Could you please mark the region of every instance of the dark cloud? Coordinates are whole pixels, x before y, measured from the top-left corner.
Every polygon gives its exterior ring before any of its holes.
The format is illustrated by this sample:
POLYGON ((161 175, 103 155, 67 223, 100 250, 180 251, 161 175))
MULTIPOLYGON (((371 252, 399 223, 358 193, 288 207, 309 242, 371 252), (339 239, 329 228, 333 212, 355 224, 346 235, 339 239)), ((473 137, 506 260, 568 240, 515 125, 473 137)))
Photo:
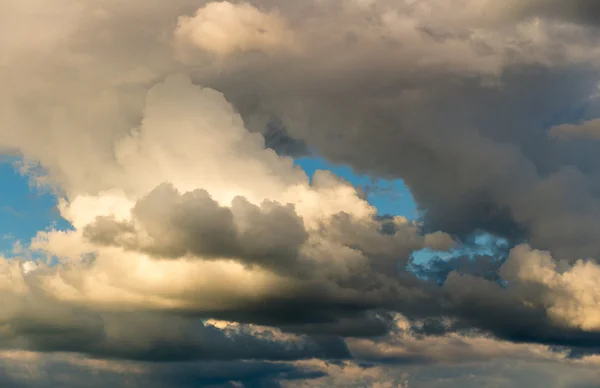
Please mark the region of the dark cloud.
POLYGON ((520 7, 520 11, 522 15, 527 17, 546 16, 574 23, 582 23, 597 26, 600 24, 600 5, 595 0, 577 0, 566 2, 558 0, 538 0, 534 1, 525 1, 520 7))
MULTIPOLYGON (((353 93, 330 82, 328 93, 318 89, 304 91, 310 103, 304 104, 304 120, 312 124, 305 125, 292 116, 291 108, 298 98, 287 91, 290 86, 273 79, 268 71, 253 75, 252 80, 260 79, 270 86, 262 97, 275 114, 279 114, 293 135, 304 139, 332 161, 351 165, 358 171, 388 178, 402 178, 411 189, 415 199, 424 213, 426 228, 464 235, 482 229, 511 238, 526 239, 539 248, 551 250, 563 258, 593 257, 600 249, 595 231, 600 230, 594 220, 598 219, 597 177, 600 162, 592 144, 581 147, 558 141, 546 133, 555 115, 576 102, 584 101, 595 92, 595 85, 590 84, 591 71, 584 69, 551 70, 540 67, 514 67, 504 71, 497 87, 484 86, 476 80, 449 75, 449 79, 433 76, 420 80, 418 86, 401 73, 377 72, 375 62, 371 72, 376 79, 399 85, 385 89, 364 88, 357 77, 353 93), (419 96, 412 99, 404 96, 411 91, 419 96), (279 86, 277 97, 273 94, 274 84, 279 86)), ((213 81, 239 106, 246 106, 224 79, 213 81)), ((262 91, 260 85, 252 84, 252 88, 262 91)), ((242 110, 250 118, 254 112, 242 110)))
POLYGON ((274 149, 278 154, 286 156, 297 157, 305 156, 310 154, 310 150, 306 142, 290 137, 282 122, 277 119, 272 119, 266 123, 263 135, 266 147, 274 149))
POLYGON ((290 364, 258 362, 232 362, 228 363, 211 363, 191 365, 182 365, 165 371, 158 379, 166 386, 186 388, 199 387, 236 387, 236 383, 244 387, 255 387, 276 388, 281 387, 283 381, 304 380, 309 381, 324 375, 323 371, 299 367, 290 364))
MULTIPOLYGON (((424 69, 417 73, 382 47, 347 46, 341 44, 330 48, 329 54, 311 62, 272 62, 247 65, 222 75, 197 74, 198 82, 212 85, 226 93, 250 123, 256 117, 278 117, 292 137, 303 140, 334 162, 347 163, 357 170, 388 178, 401 178, 408 184, 425 216, 427 228, 465 235, 479 228, 514 238, 526 238, 536 246, 573 259, 596 255, 599 250, 593 230, 599 230, 592 220, 598 219, 596 178, 600 163, 593 145, 569 144, 547 137, 547 130, 574 108, 580 110, 595 92, 595 68, 587 66, 544 66, 540 64, 516 64, 502 69, 493 86, 485 83, 486 76, 440 69, 424 69), (330 63, 348 50, 364 50, 361 56, 344 68, 343 76, 330 63), (561 227, 561 221, 570 224, 567 228, 561 227)), ((586 8, 592 3, 527 2, 512 6, 515 10, 530 9, 539 16, 558 6, 574 13, 593 14, 586 8)))
POLYGON ((280 329, 285 332, 300 333, 305 333, 317 335, 332 335, 346 337, 375 337, 385 335, 392 327, 394 323, 393 319, 393 315, 386 311, 375 311, 374 310, 351 314, 353 313, 340 314, 336 319, 326 320, 322 322, 312 322, 286 323, 279 325, 280 329))
POLYGON ((234 198, 231 208, 220 206, 206 191, 202 190, 180 194, 172 185, 164 184, 155 189, 147 196, 138 202, 132 211, 134 222, 139 223, 142 231, 136 231, 132 222, 122 222, 109 217, 98 217, 96 221, 85 228, 84 235, 91 241, 98 244, 121 246, 127 249, 143 251, 156 256, 176 258, 191 255, 206 258, 236 259, 248 265, 260 265, 280 271, 294 271, 298 260, 299 248, 308 238, 302 220, 295 212, 291 205, 283 205, 266 201, 259 207, 252 204, 242 197, 234 198))
POLYGON ((318 369, 286 363, 277 363, 261 361, 232 361, 186 362, 163 364, 135 363, 118 363, 102 360, 96 361, 79 357, 57 356, 50 356, 34 361, 26 359, 20 361, 4 362, 0 361, 0 383, 4 387, 16 388, 51 387, 59 386, 67 388, 101 388, 109 384, 116 388, 139 387, 161 388, 165 387, 182 388, 270 387, 281 387, 283 382, 298 380, 309 381, 324 376, 324 372, 318 369))
POLYGON ((251 359, 281 361, 316 358, 331 359, 344 359, 350 356, 344 342, 340 337, 328 335, 320 332, 313 336, 304 335, 297 338, 278 338, 275 332, 253 333, 250 327, 236 325, 223 329, 204 323, 199 319, 174 317, 162 314, 140 313, 125 313, 97 314, 60 309, 60 305, 48 305, 46 314, 32 311, 11 320, 9 334, 3 334, 0 339, 10 347, 16 345, 28 350, 46 352, 74 352, 86 354, 94 357, 159 362, 202 360, 226 361, 251 359))

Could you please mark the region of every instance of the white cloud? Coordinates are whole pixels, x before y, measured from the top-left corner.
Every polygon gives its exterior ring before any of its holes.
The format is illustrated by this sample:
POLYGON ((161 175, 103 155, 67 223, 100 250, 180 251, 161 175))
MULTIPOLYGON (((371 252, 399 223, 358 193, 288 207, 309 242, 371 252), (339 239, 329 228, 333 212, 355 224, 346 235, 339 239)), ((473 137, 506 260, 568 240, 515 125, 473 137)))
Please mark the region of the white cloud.
MULTIPOLYGON (((222 57, 239 52, 259 51, 266 53, 275 53, 279 51, 294 51, 298 49, 298 41, 294 34, 289 28, 281 15, 271 11, 265 12, 248 3, 237 4, 226 1, 210 2, 197 10, 193 17, 180 16, 175 34, 176 43, 181 51, 188 49, 187 45, 215 54, 222 57)), ((180 52, 184 57, 189 54, 180 52)))
POLYGON ((560 324, 569 327, 592 331, 600 329, 600 267, 596 262, 589 260, 580 260, 572 265, 554 260, 549 252, 536 250, 526 245, 521 245, 512 249, 509 259, 504 265, 501 273, 511 282, 511 286, 517 289, 524 303, 531 303, 540 305, 546 309, 550 318, 560 324))

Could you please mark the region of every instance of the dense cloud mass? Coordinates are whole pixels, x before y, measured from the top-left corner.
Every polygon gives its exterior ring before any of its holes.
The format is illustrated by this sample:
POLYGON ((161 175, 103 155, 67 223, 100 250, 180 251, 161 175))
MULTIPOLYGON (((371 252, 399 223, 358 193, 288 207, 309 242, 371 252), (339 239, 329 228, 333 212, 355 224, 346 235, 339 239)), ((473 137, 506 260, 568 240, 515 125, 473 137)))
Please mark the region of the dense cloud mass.
POLYGON ((57 195, 59 212, 73 227, 67 230, 47 229, 0 261, 0 386, 15 387, 448 387, 593 387, 600 379, 600 111, 598 105, 600 78, 600 5, 591 0, 405 0, 253 0, 249 1, 153 0, 8 0, 0 5, 0 153, 19 156, 18 168, 34 185, 57 195), (317 155, 375 178, 403 179, 421 211, 418 219, 379 214, 359 188, 326 170, 309 177, 292 158, 317 155), (501 242, 474 249, 482 234, 501 242), (417 259, 423 250, 435 254, 425 263, 417 259))

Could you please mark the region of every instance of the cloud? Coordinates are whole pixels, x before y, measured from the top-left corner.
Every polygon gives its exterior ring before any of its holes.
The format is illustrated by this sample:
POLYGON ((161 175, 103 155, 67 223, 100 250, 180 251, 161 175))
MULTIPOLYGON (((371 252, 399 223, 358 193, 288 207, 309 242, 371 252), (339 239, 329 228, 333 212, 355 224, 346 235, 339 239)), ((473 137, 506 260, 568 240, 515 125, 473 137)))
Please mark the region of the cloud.
POLYGON ((600 9, 595 2, 588 0, 577 0, 567 4, 563 2, 555 0, 546 1, 540 0, 532 0, 523 2, 509 2, 508 6, 504 8, 513 11, 509 13, 520 15, 523 17, 533 17, 540 15, 570 22, 596 25, 600 19, 600 9))
POLYGON ((222 90, 237 107, 252 128, 261 132, 274 115, 293 139, 303 140, 333 161, 350 164, 359 170, 386 177, 403 178, 426 213, 428 227, 464 235, 481 228, 520 240, 527 239, 539 248, 550 249, 573 259, 596 253, 595 238, 583 245, 568 243, 596 228, 589 214, 596 213, 593 194, 576 170, 592 170, 598 164, 588 144, 584 153, 574 151, 575 145, 560 143, 546 138, 547 123, 555 113, 574 103, 584 105, 595 91, 595 52, 589 44, 596 31, 585 25, 569 25, 541 13, 536 19, 509 13, 492 21, 480 19, 478 15, 496 8, 491 2, 461 2, 465 11, 456 11, 459 2, 431 2, 431 7, 404 4, 394 5, 381 1, 365 8, 351 3, 337 7, 312 4, 290 10, 290 22, 298 32, 312 37, 310 49, 301 59, 252 61, 230 59, 226 68, 216 71, 200 65, 193 72, 194 79, 222 90), (548 193, 547 187, 572 178, 575 183, 568 191, 585 210, 574 210, 565 196, 548 193), (291 16, 294 11, 298 15, 326 15, 328 22, 309 27, 291 16), (546 210, 540 213, 521 203, 532 199, 546 210), (558 220, 567 220, 573 228, 561 229, 558 220))
POLYGON ((562 124, 551 128, 550 133, 552 135, 561 138, 582 138, 595 139, 600 136, 600 124, 597 118, 592 120, 587 121, 577 124, 562 124))
POLYGON ((275 150, 278 154, 286 156, 297 157, 305 156, 310 154, 310 150, 306 142, 290 137, 285 128, 279 120, 271 120, 265 125, 263 133, 265 140, 265 146, 275 150))
POLYGON ((562 325, 579 328, 588 331, 598 332, 600 328, 600 318, 596 312, 598 311, 597 294, 599 288, 596 279, 596 275, 600 269, 595 261, 580 260, 572 265, 554 260, 549 252, 534 250, 525 244, 514 248, 509 259, 500 271, 508 281, 515 281, 525 289, 519 294, 522 295, 525 303, 531 303, 542 304, 548 311, 549 317, 562 325))
POLYGON ((221 56, 225 56, 238 52, 258 51, 268 53, 279 51, 295 50, 298 44, 292 31, 288 28, 284 19, 279 15, 273 12, 264 12, 252 5, 247 3, 236 4, 226 1, 210 2, 197 10, 193 17, 183 16, 179 17, 175 36, 176 44, 187 45, 221 56))
MULTIPOLYGON (((102 336, 100 311, 152 310, 227 318, 244 322, 262 322, 285 325, 292 331, 317 335, 360 334, 385 331, 385 324, 369 329, 368 309, 379 307, 379 298, 389 299, 396 293, 410 287, 393 280, 414 251, 428 246, 442 249, 454 243, 445 233, 422 234, 419 226, 400 217, 383 220, 377 218, 374 210, 351 185, 326 172, 317 172, 310 184, 305 174, 284 157, 265 147, 262 136, 247 132, 239 116, 220 94, 213 90, 196 86, 183 76, 175 76, 149 90, 141 126, 116 142, 114 164, 106 169, 105 183, 112 183, 111 189, 94 194, 78 194, 76 188, 70 189, 60 205, 61 214, 73 223, 74 230, 40 232, 30 247, 38 253, 61 258, 63 265, 31 271, 25 276, 12 276, 5 281, 7 289, 22 290, 24 296, 35 293, 65 306, 90 311, 91 325, 74 318, 72 324, 93 342, 81 348, 82 352, 95 353, 95 336, 102 336), (313 301, 318 296, 321 300, 318 306, 313 301)), ((55 318, 42 318, 39 331, 52 330, 55 318)), ((7 271, 19 271, 19 265, 6 261, 7 271)), ((36 322, 37 316, 29 310, 27 321, 36 322)), ((16 319, 20 328, 23 321, 17 313, 16 319)), ((81 177, 76 175, 73 182, 80 182, 81 177)))
POLYGON ((284 206, 270 202, 265 202, 259 207, 250 203, 243 197, 234 198, 231 209, 222 207, 210 197, 206 191, 194 191, 181 195, 170 185, 160 185, 137 203, 132 210, 134 219, 133 223, 119 222, 109 217, 98 217, 94 223, 85 227, 83 234, 94 243, 124 247, 131 250, 136 250, 160 257, 180 258, 189 255, 206 258, 237 258, 250 265, 257 264, 285 271, 294 269, 300 247, 308 238, 302 220, 295 212, 292 206, 284 206), (141 231, 137 232, 134 224, 140 225, 141 231))
MULTIPOLYGON (((118 311, 109 312, 59 301, 34 290, 29 293, 6 290, 5 295, 5 308, 2 313, 3 328, 0 334, 0 347, 4 349, 19 349, 42 352, 71 352, 84 354, 97 358, 160 362, 206 360, 224 361, 256 359, 260 360, 283 361, 312 358, 337 359, 349 358, 349 354, 342 339, 334 335, 302 335, 283 337, 272 336, 267 330, 258 336, 242 326, 228 327, 219 327, 184 313, 161 314, 161 312, 138 309, 134 312, 118 311)), ((35 271, 25 275, 31 278, 35 271)), ((15 262, 12 267, 20 267, 15 262)))
MULTIPOLYGON (((525 386, 535 380, 546 381, 552 386, 568 387, 578 383, 592 386, 598 375, 596 357, 588 356, 580 360, 563 361, 563 354, 549 350, 545 347, 495 341, 489 337, 448 335, 429 337, 419 337, 412 334, 410 324, 401 317, 396 317, 396 328, 379 341, 361 339, 352 341, 350 346, 356 359, 337 362, 325 362, 315 359, 287 362, 243 361, 214 361, 172 362, 165 364, 134 361, 93 359, 73 354, 59 353, 50 354, 19 351, 7 351, 0 353, 0 364, 8 373, 2 375, 3 381, 18 386, 33 387, 55 384, 61 380, 65 387, 101 386, 102 382, 111 381, 118 387, 134 384, 156 387, 236 386, 236 384, 244 386, 301 386, 307 383, 319 387, 337 385, 363 387, 409 386, 416 384, 427 387, 467 384, 474 386, 494 384, 525 386), (489 359, 500 361, 490 367, 489 359), (432 363, 437 363, 433 372, 432 363), (375 363, 383 358, 387 361, 375 363)), ((267 328, 246 327, 257 335, 280 337, 281 333, 267 328)), ((236 324, 212 321, 219 328, 236 327, 236 324)))
POLYGON ((7 373, 0 373, 0 382, 6 386, 17 387, 51 387, 59 384, 67 388, 84 387, 103 387, 107 382, 117 387, 127 387, 141 385, 154 388, 167 386, 180 388, 197 387, 222 387, 259 386, 278 387, 287 381, 305 379, 310 380, 322 376, 323 372, 315 368, 287 363, 279 363, 255 361, 207 362, 190 362, 162 364, 93 359, 65 353, 47 354, 31 352, 13 351, 0 354, 0 366, 7 373))
MULTIPOLYGON (((41 259, 25 266, 26 258, 0 259, 0 285, 4 304, 0 316, 0 347, 32 351, 40 358, 63 351, 144 369, 148 361, 161 366, 146 380, 158 387, 196 384, 270 386, 298 384, 396 386, 422 382, 424 366, 466 363, 483 375, 468 379, 464 364, 442 371, 438 380, 422 384, 506 384, 500 361, 513 365, 514 378, 532 382, 554 367, 582 371, 581 383, 594 382, 597 375, 566 357, 581 353, 589 363, 599 346, 595 275, 600 241, 599 158, 592 132, 597 118, 598 47, 595 6, 586 2, 529 1, 505 3, 469 0, 399 2, 384 0, 287 2, 264 0, 242 3, 189 1, 68 2, 29 1, 0 5, 0 63, 0 150, 22 155, 24 171, 36 185, 50 186, 59 198, 59 213, 73 224, 72 231, 42 230, 22 252, 41 259), (417 221, 379 216, 356 187, 326 171, 318 171, 310 181, 291 156, 314 153, 377 178, 401 178, 410 187, 423 216, 417 221), (482 231, 506 240, 508 247, 474 257, 441 258, 411 273, 413 253, 422 250, 457 250, 482 231), (409 327, 398 328, 398 313, 409 327), (525 364, 540 372, 522 373, 525 364), (545 347, 565 348, 558 355, 545 347)), ((11 385, 43 384, 3 372, 11 385)), ((49 379, 55 385, 81 384, 49 379)), ((575 379, 555 384, 575 385, 575 379)))

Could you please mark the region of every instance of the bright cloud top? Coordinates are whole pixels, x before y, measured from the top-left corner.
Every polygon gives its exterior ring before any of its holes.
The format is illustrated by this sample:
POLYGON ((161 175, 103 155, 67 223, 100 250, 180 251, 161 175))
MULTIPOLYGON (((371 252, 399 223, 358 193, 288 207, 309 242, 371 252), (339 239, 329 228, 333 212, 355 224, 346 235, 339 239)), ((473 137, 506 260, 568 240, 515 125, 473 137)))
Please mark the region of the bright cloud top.
POLYGON ((264 12, 247 3, 235 4, 227 2, 211 2, 196 11, 193 17, 181 16, 175 34, 176 44, 183 45, 187 44, 220 56, 226 56, 237 52, 258 51, 269 53, 281 50, 295 50, 298 44, 294 35, 280 16, 273 12, 264 12))

